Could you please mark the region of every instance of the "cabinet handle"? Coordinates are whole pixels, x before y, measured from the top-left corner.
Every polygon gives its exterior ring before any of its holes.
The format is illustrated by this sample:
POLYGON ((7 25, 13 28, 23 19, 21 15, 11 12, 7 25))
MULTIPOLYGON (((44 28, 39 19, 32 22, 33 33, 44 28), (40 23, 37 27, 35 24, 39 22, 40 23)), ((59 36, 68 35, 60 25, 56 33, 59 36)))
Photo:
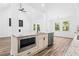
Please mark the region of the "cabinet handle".
POLYGON ((42 39, 45 40, 45 37, 42 39))

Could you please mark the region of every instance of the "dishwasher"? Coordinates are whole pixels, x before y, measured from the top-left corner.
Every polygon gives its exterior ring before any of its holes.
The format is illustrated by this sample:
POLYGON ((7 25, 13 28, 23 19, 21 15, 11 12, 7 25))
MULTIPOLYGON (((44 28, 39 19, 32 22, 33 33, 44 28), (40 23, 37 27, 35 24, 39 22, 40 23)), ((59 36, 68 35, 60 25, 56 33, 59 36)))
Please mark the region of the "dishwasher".
POLYGON ((53 45, 54 33, 48 33, 48 47, 53 45))

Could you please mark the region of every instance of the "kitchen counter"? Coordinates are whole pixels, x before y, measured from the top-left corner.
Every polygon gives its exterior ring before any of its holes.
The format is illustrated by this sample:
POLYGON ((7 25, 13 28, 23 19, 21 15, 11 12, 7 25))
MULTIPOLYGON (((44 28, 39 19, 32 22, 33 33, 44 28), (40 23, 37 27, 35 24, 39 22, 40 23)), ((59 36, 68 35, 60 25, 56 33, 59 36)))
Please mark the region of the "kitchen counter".
POLYGON ((48 33, 41 32, 39 33, 28 33, 25 35, 13 35, 17 37, 18 38, 25 37, 28 36, 26 37, 30 36, 34 36, 46 34, 48 33))
POLYGON ((72 42, 65 55, 66 56, 79 56, 79 40, 77 36, 79 35, 79 34, 76 34, 72 42))
POLYGON ((27 33, 26 35, 22 35, 18 34, 14 35, 16 34, 12 35, 17 37, 18 38, 19 38, 27 36, 36 36, 36 33, 27 33))
POLYGON ((23 55, 24 56, 24 55, 33 55, 43 50, 44 49, 48 47, 48 33, 43 33, 42 31, 41 33, 27 33, 27 35, 26 36, 23 36, 23 35, 18 35, 16 36, 16 35, 13 35, 11 36, 11 50, 10 53, 11 55, 15 56, 15 55, 23 55), (35 43, 33 44, 33 46, 31 45, 31 47, 30 47, 30 44, 29 47, 26 46, 26 47, 24 47, 20 49, 20 44, 22 39, 26 39, 26 38, 35 37, 36 39, 35 39, 35 43), (30 48, 29 47, 30 47, 30 48))

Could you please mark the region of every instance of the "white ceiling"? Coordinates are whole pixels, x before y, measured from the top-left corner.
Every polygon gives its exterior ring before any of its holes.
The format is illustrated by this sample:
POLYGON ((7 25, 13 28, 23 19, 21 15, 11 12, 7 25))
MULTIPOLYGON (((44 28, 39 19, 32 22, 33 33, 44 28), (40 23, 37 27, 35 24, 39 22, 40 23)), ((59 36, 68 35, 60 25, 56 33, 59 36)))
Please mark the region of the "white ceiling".
MULTIPOLYGON (((31 9, 27 6, 29 6, 34 9, 38 11, 36 12, 41 12, 39 13, 43 12, 41 13, 46 12, 52 10, 53 12, 53 9, 59 8, 63 8, 61 7, 66 8, 70 8, 68 9, 75 7, 76 5, 76 3, 44 3, 46 5, 43 7, 42 6, 43 3, 23 3, 22 4, 25 9, 26 6, 26 11, 28 9, 29 10, 31 9)), ((3 4, 4 3, 1 4, 0 2, 0 12, 2 9, 2 11, 7 9, 10 8, 11 4, 7 3, 3 4)), ((19 3, 17 4, 19 5, 19 3)), ((19 6, 17 7, 19 8, 19 6)), ((33 11, 32 9, 31 11, 33 11)))
POLYGON ((1 4, 0 2, 0 11, 5 10, 8 8, 10 8, 11 5, 7 3, 4 4, 4 3, 1 4))
POLYGON ((46 6, 42 7, 42 5, 43 3, 28 3, 28 5, 35 9, 39 12, 44 12, 52 10, 56 8, 68 8, 68 9, 76 7, 76 4, 78 3, 44 3, 44 5, 46 6))
POLYGON ((44 12, 48 9, 46 9, 46 3, 44 7, 43 6, 42 7, 43 3, 28 3, 28 5, 35 9, 39 12, 44 12))
MULTIPOLYGON (((23 4, 27 7, 27 5, 28 5, 33 8, 39 11, 43 11, 44 10, 45 11, 47 9, 51 9, 57 7, 58 6, 65 7, 69 6, 67 7, 71 6, 69 7, 73 6, 72 7, 77 3, 44 3, 46 5, 43 7, 42 6, 43 3, 22 3, 23 4)), ((9 7, 11 5, 8 3, 3 3, 1 4, 0 2, 0 9, 9 7)))

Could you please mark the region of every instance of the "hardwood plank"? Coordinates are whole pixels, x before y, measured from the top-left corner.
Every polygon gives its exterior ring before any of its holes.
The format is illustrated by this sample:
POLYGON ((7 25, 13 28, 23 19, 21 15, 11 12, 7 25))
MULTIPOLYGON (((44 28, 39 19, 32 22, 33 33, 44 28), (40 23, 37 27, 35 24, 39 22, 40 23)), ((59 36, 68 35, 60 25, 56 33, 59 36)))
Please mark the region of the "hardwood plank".
POLYGON ((0 56, 6 56, 10 55, 10 44, 11 46, 10 42, 10 38, 8 37, 4 38, 0 38, 0 56))
POLYGON ((51 48, 47 49, 46 49, 43 51, 42 51, 35 55, 36 56, 64 56, 64 55, 69 47, 71 42, 72 42, 72 39, 64 38, 58 37, 54 37, 54 44, 51 48))

